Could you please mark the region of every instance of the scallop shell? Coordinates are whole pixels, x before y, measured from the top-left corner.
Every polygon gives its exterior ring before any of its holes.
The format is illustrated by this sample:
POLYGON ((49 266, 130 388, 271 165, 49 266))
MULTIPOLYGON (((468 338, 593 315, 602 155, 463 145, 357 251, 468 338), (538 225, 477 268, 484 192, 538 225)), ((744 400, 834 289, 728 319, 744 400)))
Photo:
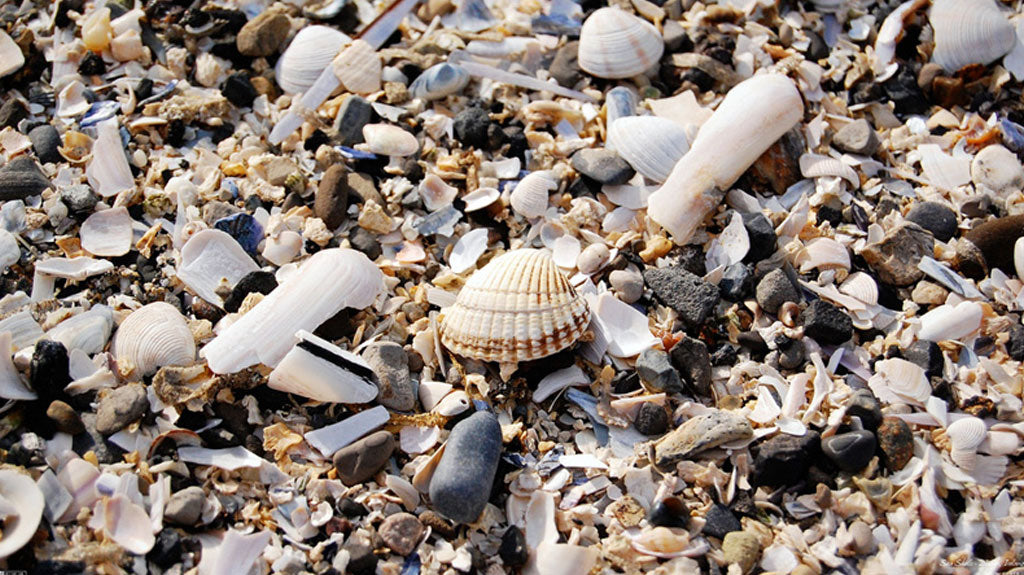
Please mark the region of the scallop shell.
POLYGON ((298 32, 278 61, 275 67, 277 82, 286 93, 293 94, 307 91, 314 83, 325 68, 329 66, 343 46, 351 42, 351 38, 331 27, 315 25, 306 27, 298 32))
POLYGON ((540 217, 547 209, 550 190, 554 189, 558 185, 544 172, 534 172, 529 174, 517 183, 509 197, 512 209, 518 214, 529 219, 540 217))
POLYGON ((627 78, 642 74, 656 64, 664 52, 664 41, 656 28, 646 21, 617 8, 608 7, 595 10, 584 23, 580 31, 579 54, 579 67, 594 76, 611 79, 627 78))
POLYGON ((96 256, 111 257, 122 256, 130 251, 132 244, 132 228, 133 220, 125 207, 118 207, 96 212, 86 219, 81 226, 79 233, 83 249, 96 256))
POLYGON ((470 75, 463 67, 445 62, 431 67, 418 76, 409 87, 409 92, 412 97, 424 100, 436 100, 459 92, 469 83, 470 75))
POLYGON ((863 272, 854 272, 840 285, 839 291, 844 294, 855 298, 867 304, 874 305, 878 303, 878 287, 876 282, 873 277, 863 272))
POLYGON ((994 0, 935 0, 929 14, 935 40, 935 47, 932 54, 932 60, 951 73, 971 64, 989 64, 1012 50, 1016 39, 1014 28, 994 0))
POLYGON ((381 87, 382 65, 379 55, 367 42, 358 39, 353 42, 333 60, 332 65, 334 73, 345 88, 351 92, 359 94, 368 94, 379 91, 381 87))
POLYGON ((364 126, 362 132, 366 143, 365 146, 367 150, 375 154, 400 157, 411 156, 419 149, 419 143, 413 134, 396 126, 385 124, 369 124, 364 126))
POLYGON ((584 299, 577 294, 565 276, 561 274, 546 251, 522 249, 499 255, 472 276, 460 292, 454 305, 446 310, 440 326, 442 343, 456 354, 482 360, 511 364, 546 357, 570 346, 582 335, 590 320, 590 311, 584 299))
POLYGON ((690 150, 685 128, 670 120, 653 116, 628 116, 617 119, 608 129, 608 144, 639 173, 650 180, 660 183, 666 180, 677 162, 690 150))
POLYGON ((984 440, 987 433, 987 427, 982 419, 971 416, 959 418, 949 425, 946 432, 953 450, 975 450, 984 440))
POLYGON ((127 377, 140 377, 154 373, 161 367, 169 365, 186 366, 194 363, 196 352, 195 342, 184 317, 176 308, 166 302, 155 302, 146 305, 131 313, 121 324, 116 332, 113 349, 122 371, 127 377))
POLYGON ((0 470, 0 521, 3 525, 3 536, 0 540, 0 560, 10 556, 26 545, 35 534, 41 520, 45 504, 43 493, 30 476, 11 469, 0 470))

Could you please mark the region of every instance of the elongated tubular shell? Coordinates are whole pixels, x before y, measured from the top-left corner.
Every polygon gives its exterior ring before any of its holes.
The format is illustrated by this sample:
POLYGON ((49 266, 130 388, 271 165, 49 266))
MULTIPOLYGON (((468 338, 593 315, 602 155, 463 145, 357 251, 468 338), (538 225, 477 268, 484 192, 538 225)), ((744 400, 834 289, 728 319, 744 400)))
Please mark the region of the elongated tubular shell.
POLYGON ((346 307, 360 309, 369 306, 384 288, 383 274, 364 254, 351 249, 333 248, 320 251, 308 259, 294 276, 274 290, 251 310, 222 332, 199 352, 207 360, 210 369, 216 373, 232 373, 259 363, 275 368, 295 343, 294 334, 300 330, 311 331, 346 307))
POLYGON ((577 294, 567 279, 558 269, 547 252, 530 249, 519 249, 500 255, 475 273, 462 289, 454 305, 446 309, 441 325, 441 341, 451 351, 462 356, 508 364, 546 357, 570 346, 582 335, 590 321, 590 311, 584 299, 577 294))
POLYGON ((732 89, 709 120, 702 126, 689 151, 678 162, 662 187, 649 197, 648 216, 670 232, 678 245, 686 243, 703 220, 721 201, 723 191, 730 186, 775 142, 798 122, 803 114, 803 102, 795 85, 788 77, 777 74, 765 74, 745 80, 732 89))

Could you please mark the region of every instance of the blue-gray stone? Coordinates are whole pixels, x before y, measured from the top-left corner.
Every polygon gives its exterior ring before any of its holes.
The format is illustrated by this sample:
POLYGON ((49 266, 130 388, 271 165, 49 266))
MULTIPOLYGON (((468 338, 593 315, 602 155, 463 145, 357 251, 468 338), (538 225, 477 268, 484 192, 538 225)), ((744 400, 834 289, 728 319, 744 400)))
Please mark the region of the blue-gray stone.
POLYGON ((435 510, 442 515, 457 522, 471 523, 476 521, 488 501, 502 449, 501 429, 496 417, 490 412, 480 411, 455 425, 451 433, 443 454, 430 482, 429 494, 435 510))
POLYGON ((253 254, 257 252, 258 245, 263 238, 263 229, 260 223, 252 216, 246 213, 237 213, 217 220, 214 224, 214 227, 231 235, 248 253, 253 254))

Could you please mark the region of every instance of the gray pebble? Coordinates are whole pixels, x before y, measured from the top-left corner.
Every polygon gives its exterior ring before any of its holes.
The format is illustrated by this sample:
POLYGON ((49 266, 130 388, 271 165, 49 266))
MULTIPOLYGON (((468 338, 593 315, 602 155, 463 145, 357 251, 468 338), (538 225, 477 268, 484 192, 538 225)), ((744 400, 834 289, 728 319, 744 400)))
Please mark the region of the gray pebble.
POLYGON ((688 386, 702 396, 710 395, 712 372, 710 355, 704 342, 694 338, 685 336, 671 350, 670 355, 672 363, 688 386))
POLYGON ((608 280, 611 286, 616 292, 617 297, 621 300, 627 303, 634 303, 642 297, 643 293, 643 278, 639 273, 625 270, 614 270, 608 274, 608 280))
POLYGON ((957 218, 955 212, 944 204, 936 202, 922 202, 914 205, 905 216, 906 220, 917 224, 926 230, 931 232, 936 239, 945 242, 950 240, 958 230, 957 218))
POLYGON ((384 467, 396 447, 394 437, 389 431, 378 431, 337 451, 332 459, 339 478, 345 485, 352 486, 367 481, 384 467))
POLYGON ((556 53, 549 68, 550 75, 554 78, 563 86, 571 88, 575 86, 580 80, 582 76, 578 62, 578 55, 579 41, 570 41, 561 47, 556 53))
POLYGON ((577 172, 594 180, 601 184, 614 185, 626 184, 635 172, 633 168, 613 151, 599 148, 586 148, 578 151, 572 156, 571 165, 577 172))
POLYGON ((149 406, 145 387, 137 383, 132 383, 112 390, 100 400, 96 418, 96 430, 103 435, 110 435, 119 431, 131 423, 141 418, 147 411, 149 406))
POLYGON ((400 411, 411 411, 415 405, 415 393, 408 368, 408 357, 402 346, 392 342, 375 342, 366 348, 362 355, 364 360, 370 365, 377 377, 377 383, 380 390, 379 402, 386 407, 400 411))
POLYGON ((236 39, 237 48, 241 54, 254 57, 269 56, 274 54, 283 48, 291 27, 289 18, 280 10, 271 7, 246 23, 239 32, 236 39))
POLYGON ((415 551, 424 530, 423 525, 416 516, 405 512, 389 515, 380 526, 379 533, 386 546, 399 555, 406 556, 415 551))
POLYGON ((68 208, 72 212, 82 213, 91 211, 99 201, 99 196, 86 185, 73 185, 60 190, 59 195, 60 199, 68 208))
POLYGON ((800 302, 800 294, 782 269, 775 269, 766 274, 757 285, 756 292, 756 299, 760 307, 767 312, 773 314, 777 313, 782 304, 788 301, 800 302))
POLYGON ((471 523, 476 521, 488 501, 502 449, 501 428, 495 416, 491 412, 479 411, 455 425, 450 435, 443 454, 430 482, 429 493, 432 504, 438 513, 457 522, 471 523))
POLYGON ((635 368, 641 380, 648 389, 657 392, 666 392, 670 393, 682 391, 682 384, 679 374, 673 366, 666 352, 658 349, 650 348, 641 353, 636 361, 635 368))
POLYGON ((669 417, 667 412, 664 407, 654 402, 647 402, 642 404, 637 413, 634 423, 634 425, 639 432, 649 436, 659 435, 663 434, 667 431, 669 423, 669 417))
POLYGON ((58 163, 62 161, 62 158, 58 152, 58 148, 61 143, 59 134, 55 127, 49 124, 42 124, 29 131, 28 136, 32 143, 36 155, 42 163, 58 163))
POLYGON ((869 156, 874 154, 880 143, 877 135, 869 122, 864 119, 859 119, 844 126, 834 136, 832 143, 838 150, 848 153, 869 156))
POLYGON ((164 517, 170 523, 182 526, 193 526, 197 524, 200 518, 206 497, 202 488, 197 486, 190 486, 173 494, 169 499, 164 511, 164 517))
POLYGON ((51 186, 48 179, 34 160, 26 156, 20 156, 10 161, 0 169, 0 201, 23 199, 39 194, 51 186))
POLYGON ((679 313, 681 319, 688 325, 694 327, 703 324, 712 314, 720 299, 719 289, 686 269, 681 265, 665 268, 649 268, 644 271, 643 276, 646 283, 654 292, 659 300, 679 313))

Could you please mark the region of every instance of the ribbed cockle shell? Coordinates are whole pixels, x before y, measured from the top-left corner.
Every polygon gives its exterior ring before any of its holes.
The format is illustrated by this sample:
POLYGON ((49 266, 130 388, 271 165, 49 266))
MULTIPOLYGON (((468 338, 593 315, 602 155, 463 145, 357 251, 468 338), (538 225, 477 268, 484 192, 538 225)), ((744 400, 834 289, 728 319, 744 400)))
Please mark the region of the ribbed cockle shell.
POLYGON ((664 42, 658 30, 648 22, 621 9, 608 7, 595 10, 581 27, 579 50, 579 66, 585 71, 600 78, 627 78, 641 74, 655 65, 664 53, 664 42))
POLYGON ((498 256, 471 276, 459 294, 454 305, 446 309, 440 326, 442 343, 456 354, 486 361, 494 361, 507 366, 552 355, 572 345, 583 333, 590 321, 590 311, 584 299, 576 293, 566 277, 560 272, 547 252, 533 249, 519 249, 498 256))
POLYGON ((140 377, 154 373, 161 367, 169 365, 186 366, 194 363, 196 354, 195 342, 184 317, 176 308, 166 302, 155 302, 146 305, 131 313, 120 325, 115 335, 114 352, 119 364, 119 368, 127 377, 140 377))

